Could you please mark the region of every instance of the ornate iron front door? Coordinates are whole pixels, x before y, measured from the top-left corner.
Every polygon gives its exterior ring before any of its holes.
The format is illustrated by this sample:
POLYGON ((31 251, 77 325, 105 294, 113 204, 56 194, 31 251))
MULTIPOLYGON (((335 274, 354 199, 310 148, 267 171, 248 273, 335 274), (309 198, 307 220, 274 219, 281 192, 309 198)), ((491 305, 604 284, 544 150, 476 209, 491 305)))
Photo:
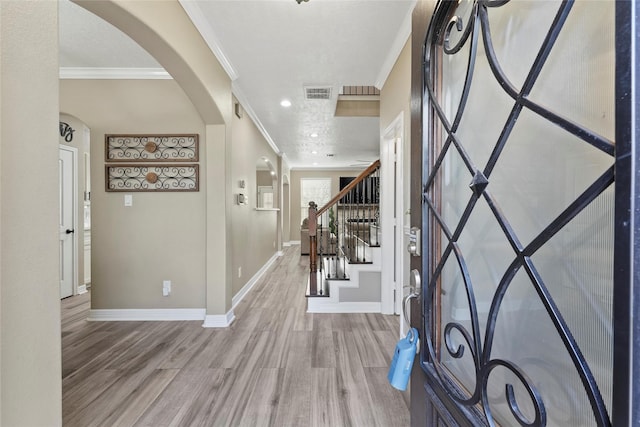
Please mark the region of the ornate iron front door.
POLYGON ((423 247, 422 270, 422 340, 421 364, 426 378, 430 423, 483 425, 564 426, 611 425, 614 387, 614 245, 616 137, 616 24, 615 1, 460 0, 439 2, 429 28, 424 53, 422 211, 423 247))

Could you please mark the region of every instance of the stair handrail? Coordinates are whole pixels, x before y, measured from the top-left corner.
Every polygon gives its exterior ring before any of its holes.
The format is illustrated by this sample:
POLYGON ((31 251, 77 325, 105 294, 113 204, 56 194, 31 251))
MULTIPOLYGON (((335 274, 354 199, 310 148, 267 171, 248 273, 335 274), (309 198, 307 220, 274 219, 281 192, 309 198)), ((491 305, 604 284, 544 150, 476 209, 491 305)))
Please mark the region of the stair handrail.
POLYGON ((315 202, 310 202, 308 212, 309 255, 310 271, 309 283, 308 288, 309 296, 313 296, 318 295, 317 282, 318 267, 317 262, 318 255, 317 252, 317 218, 328 210, 346 196, 360 183, 379 169, 381 164, 379 158, 364 170, 338 193, 333 197, 322 207, 319 210, 315 202))
POLYGON ((375 161, 362 172, 321 208, 317 210, 316 215, 317 216, 321 215, 329 209, 333 205, 345 196, 361 182, 370 175, 376 170, 380 167, 380 161, 379 159, 375 161))

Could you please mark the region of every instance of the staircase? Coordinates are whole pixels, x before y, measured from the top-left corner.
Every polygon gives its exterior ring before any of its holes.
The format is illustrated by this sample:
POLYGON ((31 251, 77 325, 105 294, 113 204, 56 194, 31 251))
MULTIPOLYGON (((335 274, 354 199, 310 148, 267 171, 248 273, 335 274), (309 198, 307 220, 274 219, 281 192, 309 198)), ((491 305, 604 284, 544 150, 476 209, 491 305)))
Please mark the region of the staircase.
POLYGON ((306 295, 308 312, 329 313, 381 312, 381 264, 379 205, 380 196, 379 176, 380 164, 379 160, 372 164, 324 206, 318 209, 315 203, 311 202, 309 208, 310 269, 306 295))

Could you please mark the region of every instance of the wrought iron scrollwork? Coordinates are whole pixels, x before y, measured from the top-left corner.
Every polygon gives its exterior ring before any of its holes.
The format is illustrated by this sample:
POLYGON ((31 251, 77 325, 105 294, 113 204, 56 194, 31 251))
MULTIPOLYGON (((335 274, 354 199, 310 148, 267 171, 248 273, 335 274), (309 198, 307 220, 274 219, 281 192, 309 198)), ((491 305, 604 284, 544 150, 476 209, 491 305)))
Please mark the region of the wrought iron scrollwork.
POLYGON ((467 10, 469 16, 460 16, 457 11, 460 2, 441 2, 431 23, 425 46, 425 111, 429 111, 433 118, 424 122, 436 123, 443 136, 441 151, 436 154, 424 185, 422 198, 432 223, 440 228, 444 242, 440 260, 433 266, 422 294, 426 334, 423 343, 425 350, 422 362, 435 372, 440 385, 457 405, 468 407, 480 406, 489 425, 496 425, 489 398, 488 385, 492 373, 497 369, 507 369, 528 393, 530 413, 526 415, 517 399, 513 383, 504 384, 504 400, 516 421, 522 426, 543 426, 547 424, 548 416, 545 399, 523 367, 511 361, 492 356, 496 324, 504 297, 518 271, 526 274, 566 350, 591 405, 595 423, 600 426, 611 426, 607 409, 593 374, 569 327, 531 258, 538 250, 614 182, 613 166, 598 178, 527 245, 523 245, 495 199, 487 189, 494 168, 522 111, 533 112, 607 155, 613 156, 615 143, 528 98, 575 2, 568 0, 561 2, 553 21, 521 88, 512 84, 498 61, 491 38, 488 9, 505 6, 510 0, 474 0, 467 10), (485 328, 481 330, 474 287, 465 258, 457 243, 462 231, 479 200, 485 200, 513 251, 514 257, 493 294, 485 328), (474 73, 476 57, 480 38, 492 73, 502 89, 515 103, 484 168, 478 168, 465 150, 457 132, 464 113, 474 73), (469 311, 469 326, 454 321, 444 324, 442 339, 443 348, 452 359, 460 359, 467 356, 473 361, 475 376, 473 385, 464 390, 450 380, 451 375, 441 363, 441 349, 433 334, 438 313, 435 306, 444 265, 453 257, 461 275, 469 311), (443 219, 433 195, 445 157, 451 149, 458 153, 472 178, 469 200, 455 228, 450 228, 443 219), (448 119, 436 93, 438 81, 433 56, 458 54, 469 42, 467 68, 461 96, 452 121, 448 119), (454 31, 459 39, 452 43, 454 31))
POLYGON ((470 16, 465 25, 464 21, 464 17, 455 14, 450 20, 445 29, 443 47, 445 53, 451 55, 455 54, 460 51, 468 39, 469 35, 470 35, 475 24, 474 19, 477 15, 477 10, 478 4, 474 2, 470 16), (461 33, 460 39, 452 48, 450 45, 451 34, 454 28, 461 33))
POLYGON ((110 162, 159 161, 190 162, 194 162, 198 161, 198 134, 188 135, 106 135, 106 159, 110 162))
POLYGON ((191 164, 187 165, 106 165, 107 186, 106 191, 198 191, 199 184, 198 177, 199 168, 197 164, 191 164))
POLYGON ((60 121, 59 124, 59 132, 61 137, 63 137, 66 142, 72 142, 75 130, 68 123, 60 121))

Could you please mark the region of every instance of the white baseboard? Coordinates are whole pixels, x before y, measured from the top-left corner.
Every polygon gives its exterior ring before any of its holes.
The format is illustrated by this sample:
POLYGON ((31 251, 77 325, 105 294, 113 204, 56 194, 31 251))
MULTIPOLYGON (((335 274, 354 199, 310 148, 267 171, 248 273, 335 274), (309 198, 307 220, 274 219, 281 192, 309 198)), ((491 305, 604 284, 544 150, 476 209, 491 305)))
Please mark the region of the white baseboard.
POLYGON ((291 242, 283 242, 283 247, 289 247, 291 246, 291 242))
POLYGON ((172 321, 195 320, 201 320, 205 319, 206 309, 91 309, 87 320, 92 321, 172 321))
POLYGON ((248 281, 238 293, 232 297, 232 311, 237 305, 252 288, 256 284, 260 278, 268 269, 275 261, 279 256, 282 256, 282 252, 278 252, 271 257, 263 266, 259 271, 254 274, 252 278, 248 281))
POLYGON ((233 309, 223 315, 206 315, 202 327, 209 328, 224 328, 230 326, 235 319, 233 309))
POLYGON ((295 245, 300 245, 301 243, 302 242, 298 240, 296 241, 291 241, 288 243, 292 246, 295 245))
POLYGON ((310 313, 381 313, 381 306, 380 302, 347 302, 337 303, 329 300, 329 298, 317 297, 307 298, 307 312, 310 313))
POLYGON ((83 294, 88 292, 87 289, 87 285, 85 284, 81 285, 79 285, 77 289, 77 293, 78 295, 83 294))
MULTIPOLYGON (((98 309, 90 310, 88 318, 89 321, 169 321, 192 320, 204 320, 202 327, 209 328, 229 327, 235 318, 233 310, 236 306, 252 288, 275 261, 279 257, 284 254, 280 251, 270 258, 264 265, 232 299, 232 307, 230 311, 225 314, 217 315, 206 315, 206 309, 98 309)), ((80 293, 80 286, 77 291, 80 293)))

